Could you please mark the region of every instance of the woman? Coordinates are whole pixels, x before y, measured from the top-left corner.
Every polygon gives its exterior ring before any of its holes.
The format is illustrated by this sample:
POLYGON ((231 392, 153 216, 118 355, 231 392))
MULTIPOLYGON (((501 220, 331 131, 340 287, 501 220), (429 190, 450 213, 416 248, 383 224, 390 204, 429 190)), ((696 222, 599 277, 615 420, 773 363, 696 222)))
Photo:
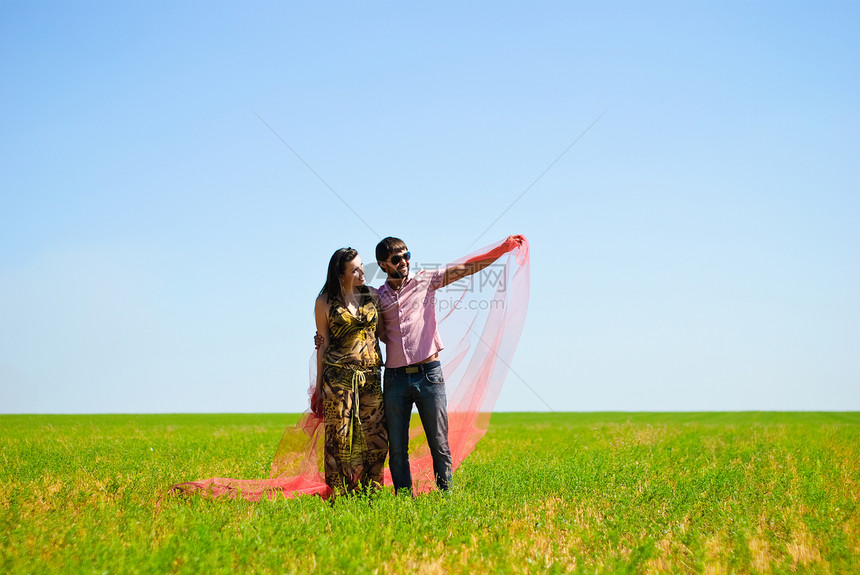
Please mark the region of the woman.
POLYGON ((329 263, 326 281, 316 301, 315 308, 316 327, 322 340, 317 357, 317 381, 312 406, 315 413, 324 415, 325 437, 325 481, 335 495, 381 486, 383 482, 383 469, 388 450, 381 385, 380 369, 382 362, 377 333, 380 323, 377 291, 365 285, 364 269, 357 251, 351 248, 341 248, 334 253, 329 263))

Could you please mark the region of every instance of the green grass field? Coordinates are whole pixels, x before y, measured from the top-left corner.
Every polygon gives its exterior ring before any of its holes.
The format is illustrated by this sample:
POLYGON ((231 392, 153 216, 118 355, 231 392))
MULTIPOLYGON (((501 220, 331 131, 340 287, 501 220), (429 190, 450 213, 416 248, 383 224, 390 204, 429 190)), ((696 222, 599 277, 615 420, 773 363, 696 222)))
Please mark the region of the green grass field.
POLYGON ((191 415, 0 416, 0 570, 4 573, 171 573, 414 572, 745 573, 860 573, 860 413, 682 413, 678 414, 554 413, 550 414, 494 414, 488 434, 455 475, 455 492, 446 498, 434 493, 413 500, 384 493, 373 498, 340 498, 333 505, 314 497, 256 503, 177 496, 155 505, 170 484, 207 477, 263 478, 284 427, 297 417, 273 414, 191 415))

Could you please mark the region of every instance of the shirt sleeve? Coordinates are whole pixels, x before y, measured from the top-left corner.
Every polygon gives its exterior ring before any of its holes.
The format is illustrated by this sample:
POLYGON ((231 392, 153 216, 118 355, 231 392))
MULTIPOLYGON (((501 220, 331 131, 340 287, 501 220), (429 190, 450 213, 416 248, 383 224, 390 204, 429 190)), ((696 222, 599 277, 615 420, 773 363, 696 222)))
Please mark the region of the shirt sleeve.
POLYGON ((445 276, 446 268, 441 268, 428 272, 429 276, 428 291, 434 291, 442 287, 444 280, 445 276))

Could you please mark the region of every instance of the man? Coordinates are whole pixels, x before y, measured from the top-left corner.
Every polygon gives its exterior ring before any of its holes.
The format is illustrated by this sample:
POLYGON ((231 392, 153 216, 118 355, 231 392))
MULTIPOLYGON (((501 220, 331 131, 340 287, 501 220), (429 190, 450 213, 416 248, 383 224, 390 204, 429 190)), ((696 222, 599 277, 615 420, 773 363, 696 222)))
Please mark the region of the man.
MULTIPOLYGON (((383 328, 379 336, 386 345, 383 396, 389 442, 390 469, 395 490, 413 490, 408 455, 409 424, 413 404, 417 407, 430 449, 437 487, 442 491, 451 490, 452 464, 448 438, 447 398, 439 356, 443 346, 437 327, 435 291, 491 265, 504 252, 494 253, 484 259, 451 265, 444 268, 410 273, 410 253, 402 240, 388 236, 376 246, 377 263, 387 274, 387 281, 378 289, 383 328)), ((506 244, 513 246, 521 243, 522 236, 510 236, 506 244)))

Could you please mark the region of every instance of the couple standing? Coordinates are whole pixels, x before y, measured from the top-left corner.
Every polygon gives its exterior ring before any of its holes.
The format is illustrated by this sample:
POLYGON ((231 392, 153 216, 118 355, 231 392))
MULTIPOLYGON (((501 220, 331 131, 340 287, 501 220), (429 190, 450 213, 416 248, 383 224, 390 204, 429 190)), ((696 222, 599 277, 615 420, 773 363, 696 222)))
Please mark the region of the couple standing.
MULTIPOLYGON (((448 439, 447 400, 439 353, 444 348, 436 326, 435 291, 491 265, 501 254, 492 254, 485 258, 435 269, 410 273, 410 253, 402 240, 388 236, 376 246, 376 262, 387 275, 386 281, 378 290, 365 284, 364 269, 358 253, 349 247, 337 250, 330 259, 326 281, 315 304, 318 349, 316 389, 311 402, 314 413, 324 419, 325 441, 325 481, 335 494, 382 486, 385 460, 390 448, 390 470, 395 491, 413 490, 408 451, 409 427, 413 404, 417 407, 431 452, 436 485, 442 491, 450 490, 453 470, 448 439), (382 358, 379 339, 386 344, 384 390, 381 376, 382 358)), ((506 243, 519 246, 525 240, 520 236, 510 236, 506 243)))

